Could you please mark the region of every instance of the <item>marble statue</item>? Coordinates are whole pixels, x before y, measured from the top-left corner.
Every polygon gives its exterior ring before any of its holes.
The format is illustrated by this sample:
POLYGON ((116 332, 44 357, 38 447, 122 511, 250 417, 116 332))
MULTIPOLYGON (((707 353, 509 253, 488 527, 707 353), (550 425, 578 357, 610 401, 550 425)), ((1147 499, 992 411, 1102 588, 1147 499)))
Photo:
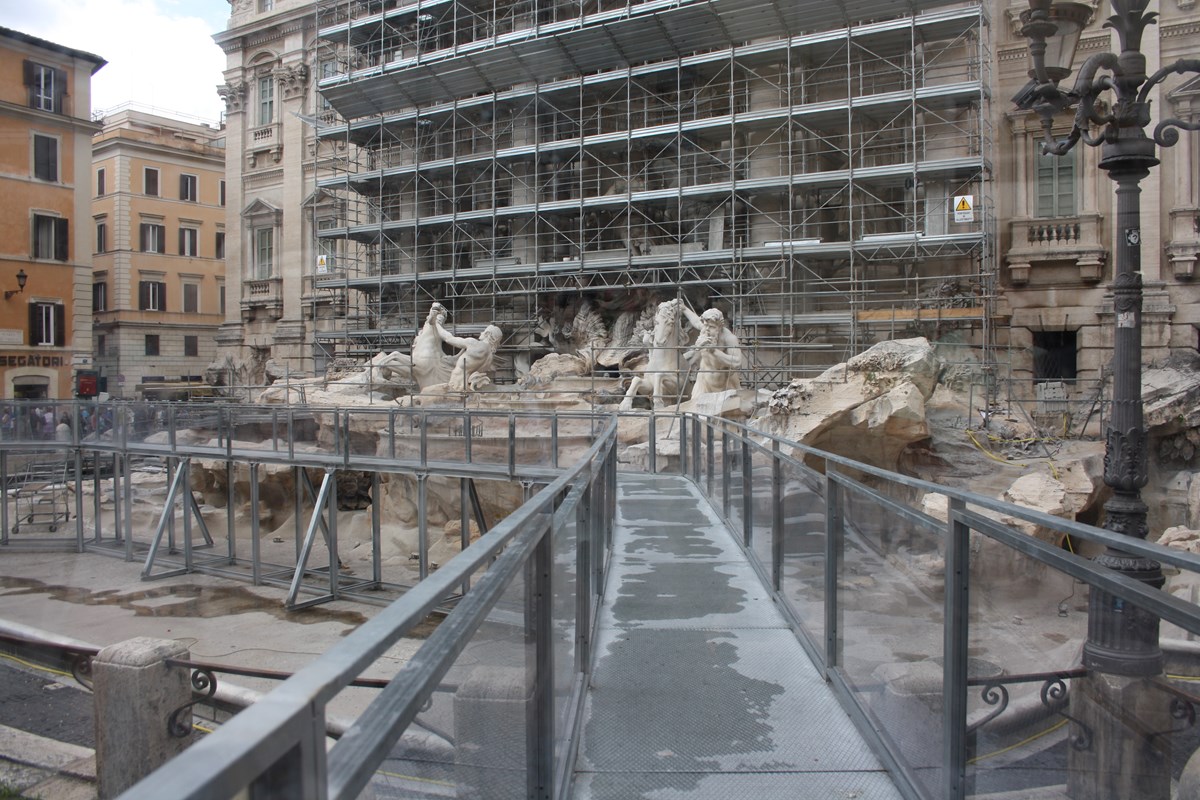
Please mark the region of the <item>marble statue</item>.
POLYGON ((643 341, 649 347, 648 362, 632 380, 618 409, 625 411, 632 409, 634 398, 639 394, 650 394, 654 407, 661 407, 670 400, 679 401, 683 382, 681 350, 687 343, 686 333, 681 324, 681 316, 683 305, 679 299, 661 302, 655 312, 653 330, 645 334, 643 341))
POLYGON ((396 351, 376 356, 369 364, 368 379, 373 383, 389 384, 411 379, 422 390, 434 385, 448 382, 457 357, 448 355, 443 350, 439 327, 445 322, 448 311, 439 302, 431 305, 424 324, 414 339, 410 355, 396 351))
POLYGON ((684 305, 682 313, 699 334, 691 349, 684 354, 684 358, 694 372, 695 378, 691 398, 695 399, 704 394, 741 389, 740 372, 742 358, 739 339, 726 327, 723 313, 717 309, 709 309, 698 315, 684 305))
POLYGON ((448 379, 446 388, 452 391, 474 391, 490 384, 494 356, 503 337, 501 329, 494 325, 488 325, 478 338, 456 336, 446 331, 439 321, 434 321, 441 340, 460 350, 448 379))

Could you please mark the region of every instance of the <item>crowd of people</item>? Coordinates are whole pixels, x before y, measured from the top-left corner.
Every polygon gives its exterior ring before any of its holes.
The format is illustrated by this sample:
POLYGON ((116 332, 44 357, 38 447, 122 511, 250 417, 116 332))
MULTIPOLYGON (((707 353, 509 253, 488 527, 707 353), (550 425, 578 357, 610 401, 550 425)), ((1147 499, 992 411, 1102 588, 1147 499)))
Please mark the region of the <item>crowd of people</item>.
MULTIPOLYGON (((53 406, 5 408, 0 415, 0 434, 9 439, 32 439, 72 441, 74 421, 70 413, 57 413, 53 406)), ((84 406, 80 411, 79 419, 82 435, 101 434, 112 428, 112 409, 106 409, 102 412, 95 412, 84 406)))

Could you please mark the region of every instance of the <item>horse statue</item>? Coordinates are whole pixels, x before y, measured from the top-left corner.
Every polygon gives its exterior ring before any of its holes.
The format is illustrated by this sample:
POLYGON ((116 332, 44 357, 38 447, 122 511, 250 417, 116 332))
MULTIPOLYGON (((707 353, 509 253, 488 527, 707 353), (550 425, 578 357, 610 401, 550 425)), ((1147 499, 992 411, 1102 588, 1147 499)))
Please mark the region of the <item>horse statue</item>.
POLYGON ((632 410, 634 398, 640 394, 650 394, 653 407, 661 407, 669 401, 678 402, 685 382, 687 369, 683 356, 683 349, 688 345, 688 329, 684 327, 681 300, 673 299, 659 304, 655 313, 653 330, 644 335, 643 340, 649 349, 647 363, 633 378, 619 407, 621 411, 632 410))
POLYGON ((421 391, 433 385, 448 382, 457 357, 444 352, 438 326, 446 321, 447 311, 441 304, 434 302, 431 307, 424 324, 414 339, 410 354, 394 351, 390 353, 381 353, 369 363, 371 382, 391 383, 411 378, 421 391))

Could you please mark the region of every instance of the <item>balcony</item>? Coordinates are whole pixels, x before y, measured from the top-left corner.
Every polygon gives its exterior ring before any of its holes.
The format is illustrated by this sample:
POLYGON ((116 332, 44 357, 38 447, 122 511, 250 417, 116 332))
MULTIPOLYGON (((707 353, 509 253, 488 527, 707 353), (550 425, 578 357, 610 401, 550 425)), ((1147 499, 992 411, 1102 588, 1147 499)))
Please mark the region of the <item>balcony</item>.
POLYGON ((271 163, 276 164, 280 163, 282 156, 282 134, 279 122, 252 129, 247 133, 248 145, 246 149, 247 169, 253 169, 269 166, 267 159, 271 159, 271 163))
POLYGON ((260 310, 273 320, 279 320, 283 315, 283 296, 282 289, 283 281, 281 277, 251 280, 244 283, 243 294, 241 302, 241 312, 243 320, 247 322, 255 318, 260 310))
POLYGON ((1013 285, 1024 285, 1030 283, 1039 267, 1060 266, 1071 262, 1077 271, 1077 280, 1084 283, 1097 283, 1102 279, 1104 265, 1107 259, 1107 250, 1103 244, 1100 215, 1088 214, 1068 217, 1024 219, 1014 219, 1010 224, 1010 248, 1006 255, 1013 285))

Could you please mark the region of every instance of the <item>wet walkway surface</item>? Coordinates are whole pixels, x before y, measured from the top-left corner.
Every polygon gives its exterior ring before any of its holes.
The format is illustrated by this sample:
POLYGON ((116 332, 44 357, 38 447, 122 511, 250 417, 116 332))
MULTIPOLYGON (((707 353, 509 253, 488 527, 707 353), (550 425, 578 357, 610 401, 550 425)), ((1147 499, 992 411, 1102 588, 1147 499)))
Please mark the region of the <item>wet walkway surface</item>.
POLYGON ((626 800, 630 798, 752 798, 758 800, 825 798, 896 800, 902 797, 807 656, 730 534, 692 484, 674 476, 620 475, 618 482, 617 517, 613 557, 597 638, 598 657, 588 695, 574 791, 575 800, 626 800))

